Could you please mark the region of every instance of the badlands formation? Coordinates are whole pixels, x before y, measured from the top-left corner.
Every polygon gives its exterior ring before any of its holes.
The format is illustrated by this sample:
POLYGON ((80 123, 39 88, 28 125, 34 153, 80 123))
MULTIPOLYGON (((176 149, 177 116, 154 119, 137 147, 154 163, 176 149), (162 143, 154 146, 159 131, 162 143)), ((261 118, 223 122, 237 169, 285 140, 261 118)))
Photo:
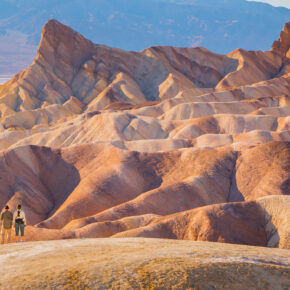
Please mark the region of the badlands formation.
MULTIPOLYGON (((122 237, 126 241, 134 237, 166 238, 184 240, 219 242, 290 249, 290 189, 289 173, 290 159, 290 22, 286 23, 278 40, 274 42, 271 51, 248 51, 237 49, 226 55, 219 55, 202 48, 151 47, 139 52, 129 52, 92 43, 76 32, 55 20, 50 20, 43 29, 37 55, 32 65, 20 72, 4 85, 0 85, 0 209, 8 204, 13 208, 21 201, 28 217, 27 240, 50 240, 54 239, 122 237)), ((146 280, 149 274, 141 269, 146 280)))

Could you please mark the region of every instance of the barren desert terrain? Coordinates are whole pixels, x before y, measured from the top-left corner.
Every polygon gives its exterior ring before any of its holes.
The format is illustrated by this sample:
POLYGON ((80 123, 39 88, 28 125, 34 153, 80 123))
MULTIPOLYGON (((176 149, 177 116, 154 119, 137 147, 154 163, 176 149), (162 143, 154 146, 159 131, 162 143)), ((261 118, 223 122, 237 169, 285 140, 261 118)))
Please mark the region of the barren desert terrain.
POLYGON ((290 255, 288 250, 204 242, 180 241, 173 240, 136 238, 110 239, 90 239, 38 242, 6 245, 0 248, 0 261, 6 266, 0 268, 1 279, 0 284, 1 289, 273 289, 277 290, 290 288, 290 263, 290 255), (14 260, 10 265, 9 260, 14 260))
POLYGON ((273 43, 270 51, 248 51, 237 49, 226 55, 215 54, 202 47, 195 48, 151 47, 137 53, 95 44, 56 20, 50 20, 43 29, 37 55, 31 65, 0 87, 0 208, 8 204, 13 208, 19 203, 23 205, 27 218, 27 240, 51 240, 69 238, 142 237, 219 242, 290 249, 289 214, 289 196, 290 134, 289 130, 290 94, 290 22, 286 23, 278 40, 273 43))

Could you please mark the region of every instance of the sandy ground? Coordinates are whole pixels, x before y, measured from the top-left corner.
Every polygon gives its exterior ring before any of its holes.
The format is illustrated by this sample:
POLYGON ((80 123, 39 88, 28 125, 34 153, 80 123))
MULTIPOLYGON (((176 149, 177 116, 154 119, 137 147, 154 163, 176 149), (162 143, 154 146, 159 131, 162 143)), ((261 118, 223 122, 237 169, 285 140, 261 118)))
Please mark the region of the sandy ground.
POLYGON ((0 289, 139 289, 288 289, 290 285, 290 251, 288 250, 205 242, 179 241, 175 240, 135 238, 117 239, 94 239, 66 240, 4 245, 0 247, 0 289))

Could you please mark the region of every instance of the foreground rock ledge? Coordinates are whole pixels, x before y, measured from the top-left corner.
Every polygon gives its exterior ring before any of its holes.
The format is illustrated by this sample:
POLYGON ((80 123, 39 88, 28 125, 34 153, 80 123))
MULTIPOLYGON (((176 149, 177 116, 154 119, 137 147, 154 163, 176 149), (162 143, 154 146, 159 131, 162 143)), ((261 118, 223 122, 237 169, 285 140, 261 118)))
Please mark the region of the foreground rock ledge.
POLYGON ((66 240, 43 242, 33 242, 22 244, 8 244, 0 247, 0 260, 2 267, 0 267, 0 289, 77 289, 94 288, 103 289, 111 288, 124 289, 154 289, 158 288, 189 289, 288 289, 290 285, 290 251, 286 250, 216 243, 137 238, 113 239, 96 239, 66 240))

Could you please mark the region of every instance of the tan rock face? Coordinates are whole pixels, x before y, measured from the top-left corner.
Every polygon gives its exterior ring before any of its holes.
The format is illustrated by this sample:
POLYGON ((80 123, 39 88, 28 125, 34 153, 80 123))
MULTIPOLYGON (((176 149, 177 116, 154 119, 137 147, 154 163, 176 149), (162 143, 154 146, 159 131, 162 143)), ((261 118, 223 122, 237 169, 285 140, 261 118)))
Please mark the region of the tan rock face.
POLYGON ((229 198, 230 201, 235 201, 239 200, 239 194, 240 196, 240 200, 247 200, 245 201, 253 200, 268 195, 285 195, 289 194, 289 176, 290 150, 289 143, 267 143, 254 148, 242 151, 240 157, 237 159, 235 175, 233 176, 232 189, 229 198))
POLYGON ((289 248, 290 236, 288 228, 289 226, 289 221, 290 215, 289 211, 290 201, 289 196, 278 196, 272 197, 268 196, 263 198, 258 199, 257 202, 262 209, 265 221, 266 221, 265 226, 267 238, 267 246, 274 247, 289 248))
POLYGON ((289 229, 287 225, 289 185, 290 97, 290 78, 287 55, 289 22, 283 30, 279 42, 270 52, 236 50, 227 55, 218 55, 203 48, 152 47, 139 52, 129 52, 94 44, 76 32, 52 19, 44 27, 37 55, 32 65, 0 87, 0 209, 8 204, 14 209, 17 203, 22 203, 28 219, 27 240, 97 237, 155 237, 209 241, 289 248, 289 229))

